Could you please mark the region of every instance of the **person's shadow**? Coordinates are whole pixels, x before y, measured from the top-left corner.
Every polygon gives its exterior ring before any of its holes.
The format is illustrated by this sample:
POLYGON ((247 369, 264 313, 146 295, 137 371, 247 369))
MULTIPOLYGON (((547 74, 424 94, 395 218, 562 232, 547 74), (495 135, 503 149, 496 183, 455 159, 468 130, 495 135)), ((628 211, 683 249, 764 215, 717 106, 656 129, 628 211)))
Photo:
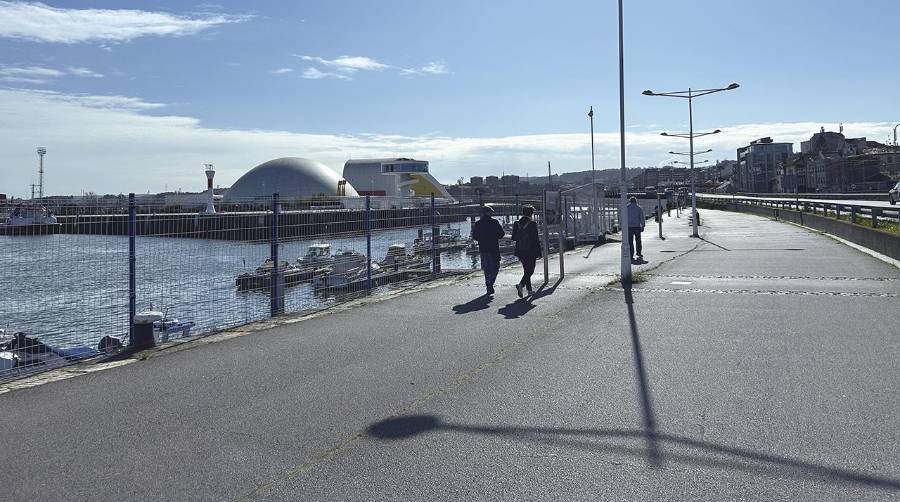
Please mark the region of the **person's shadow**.
POLYGON ((513 302, 508 304, 505 306, 498 309, 498 313, 503 315, 505 319, 514 319, 522 317, 535 307, 528 299, 518 299, 513 302))
POLYGON ((466 314, 483 310, 489 308, 492 300, 493 300, 492 296, 484 294, 465 303, 453 306, 452 309, 456 314, 466 314))

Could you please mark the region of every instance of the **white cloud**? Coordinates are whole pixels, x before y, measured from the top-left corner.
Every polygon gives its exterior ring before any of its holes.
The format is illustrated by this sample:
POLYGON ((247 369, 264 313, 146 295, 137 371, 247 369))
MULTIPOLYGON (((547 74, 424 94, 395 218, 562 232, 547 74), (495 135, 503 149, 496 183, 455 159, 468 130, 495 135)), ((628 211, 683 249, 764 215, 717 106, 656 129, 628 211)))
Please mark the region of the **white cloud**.
POLYGON ((430 62, 419 68, 405 68, 400 70, 400 75, 444 75, 450 73, 446 63, 442 62, 430 62))
POLYGON ((302 74, 302 78, 315 80, 327 78, 334 78, 342 80, 352 80, 352 78, 346 75, 339 73, 327 72, 323 72, 314 67, 306 68, 302 74))
POLYGON ((312 66, 310 76, 304 78, 322 78, 327 75, 333 77, 339 74, 351 76, 360 71, 382 71, 388 69, 396 70, 399 75, 407 76, 420 75, 442 75, 450 73, 446 63, 439 61, 432 61, 418 68, 404 68, 380 62, 372 58, 361 56, 342 56, 330 60, 318 56, 300 55, 295 54, 294 56, 306 61, 315 63, 335 70, 338 74, 323 72, 312 66))
POLYGON ((21 84, 42 85, 47 83, 47 80, 41 79, 23 77, 3 76, 5 77, 0 77, 0 81, 10 83, 21 84))
MULTIPOLYGON (((407 156, 430 160, 432 171, 440 180, 451 182, 461 176, 507 173, 522 174, 544 172, 547 160, 553 161, 554 171, 590 170, 590 137, 588 133, 541 134, 489 137, 411 136, 380 134, 337 135, 261 130, 216 129, 205 127, 193 117, 149 115, 146 111, 160 109, 164 105, 126 96, 69 95, 54 92, 0 88, 0 152, 4 152, 0 164, 1 192, 25 195, 28 184, 34 182, 34 144, 46 145, 50 151, 45 163, 46 183, 50 194, 77 193, 82 189, 105 193, 162 191, 164 186, 200 191, 206 186, 201 164, 212 161, 218 168, 217 182, 226 187, 254 165, 279 156, 300 156, 319 160, 339 172, 347 158, 407 156)), ((823 125, 817 122, 748 124, 723 127, 725 133, 698 140, 696 149, 714 148, 711 159, 734 158, 736 148, 762 136, 772 136, 775 140, 798 142, 807 139, 823 125)), ((669 158, 667 151, 686 149, 688 143, 659 136, 658 131, 626 132, 628 166, 654 166, 669 158)), ((618 167, 618 132, 596 132, 597 169, 618 167)), ((879 140, 889 135, 892 123, 845 123, 845 134, 879 140)))
POLYGON ((92 41, 128 41, 145 36, 182 36, 195 34, 217 26, 248 21, 252 16, 215 14, 191 17, 159 12, 123 9, 70 9, 53 7, 43 3, 0 0, 0 37, 40 42, 63 43, 78 43, 92 41))
POLYGON ((102 78, 103 74, 98 73, 91 70, 87 68, 81 67, 71 67, 67 67, 68 74, 80 77, 98 78, 102 78))
POLYGON ((284 68, 280 68, 273 70, 272 69, 269 73, 276 75, 280 75, 289 73, 294 72, 294 69, 290 68, 282 67, 284 68))
POLYGON ((354 73, 360 70, 367 71, 379 71, 392 67, 379 62, 371 58, 362 56, 341 56, 335 59, 330 60, 315 56, 299 55, 294 55, 303 60, 317 63, 327 67, 332 68, 345 73, 354 73))
POLYGON ((5 66, 0 66, 0 75, 5 76, 32 77, 59 77, 64 75, 64 72, 54 69, 36 66, 17 67, 5 66))
POLYGON ((9 83, 39 85, 48 84, 50 80, 68 75, 82 77, 100 78, 104 76, 87 68, 79 67, 69 67, 64 70, 61 70, 38 66, 12 66, 0 65, 0 81, 9 83))

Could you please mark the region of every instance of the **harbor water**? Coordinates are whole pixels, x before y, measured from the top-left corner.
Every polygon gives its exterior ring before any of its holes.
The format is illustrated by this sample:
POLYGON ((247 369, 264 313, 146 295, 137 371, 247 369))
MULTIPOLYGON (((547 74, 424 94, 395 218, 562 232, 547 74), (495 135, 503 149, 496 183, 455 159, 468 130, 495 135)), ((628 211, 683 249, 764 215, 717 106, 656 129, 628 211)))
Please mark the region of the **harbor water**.
MULTIPOLYGON (((128 238, 120 236, 74 235, 48 235, 44 236, 0 236, 0 255, 4 258, 0 272, 0 327, 10 332, 22 331, 45 342, 63 346, 95 346, 104 335, 122 337, 128 332, 128 238)), ((240 273, 251 272, 270 256, 270 243, 138 236, 136 240, 136 300, 138 312, 152 308, 184 321, 194 321, 193 334, 231 327, 269 317, 269 291, 238 292, 234 280, 240 273)), ((280 243, 279 259, 294 262, 314 242, 329 242, 334 253, 346 248, 366 254, 366 239, 364 234, 280 243)), ((309 283, 285 289, 285 312, 297 312, 324 307, 341 299, 316 295, 309 283)), ((371 237, 373 262, 383 259, 389 245, 404 242, 410 252, 419 228, 374 232, 371 237)), ((469 270, 478 268, 478 256, 456 251, 441 254, 443 270, 469 270)), ((469 221, 442 225, 458 229, 465 238, 471 233, 469 221)))

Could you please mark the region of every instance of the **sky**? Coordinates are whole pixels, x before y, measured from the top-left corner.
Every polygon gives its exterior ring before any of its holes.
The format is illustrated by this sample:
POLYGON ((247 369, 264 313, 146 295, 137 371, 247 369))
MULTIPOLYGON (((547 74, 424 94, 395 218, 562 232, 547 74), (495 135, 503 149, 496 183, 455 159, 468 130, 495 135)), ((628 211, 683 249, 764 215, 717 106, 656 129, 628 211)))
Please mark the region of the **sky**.
MULTIPOLYGON (((45 146, 45 194, 199 191, 205 188, 204 163, 216 165, 216 185, 228 186, 253 166, 276 157, 295 156, 319 160, 338 172, 348 158, 400 156, 429 160, 432 173, 446 184, 478 174, 545 174, 548 160, 556 173, 591 169, 588 106, 594 106, 596 169, 619 167, 619 108, 617 0, 518 1, 498 0, 389 0, 219 1, 205 4, 183 1, 48 1, 44 3, 0 0, 0 193, 24 196, 37 178, 37 146, 45 146)), ((697 140, 696 149, 712 148, 710 160, 734 158, 736 148, 762 136, 798 143, 823 127, 884 142, 899 119, 896 22, 900 19, 900 1, 870 0, 857 6, 834 0, 642 0, 625 0, 625 55, 626 163, 630 168, 668 164, 671 150, 687 151, 687 141, 662 137, 659 133, 687 131, 687 102, 679 99, 643 96, 640 92, 722 87, 737 81, 741 88, 696 99, 693 124, 698 131, 721 129, 723 133, 697 140)))

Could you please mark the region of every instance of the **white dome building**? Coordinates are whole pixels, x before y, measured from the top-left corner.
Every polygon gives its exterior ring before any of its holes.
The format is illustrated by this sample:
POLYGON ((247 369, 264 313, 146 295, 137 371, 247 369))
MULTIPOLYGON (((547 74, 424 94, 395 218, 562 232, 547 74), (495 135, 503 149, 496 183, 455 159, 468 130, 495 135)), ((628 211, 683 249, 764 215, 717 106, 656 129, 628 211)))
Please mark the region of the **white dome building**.
POLYGON ((286 157, 268 161, 253 168, 238 179, 230 188, 223 197, 222 203, 232 203, 254 198, 271 197, 273 193, 278 193, 280 198, 284 200, 321 196, 337 196, 342 189, 341 195, 358 197, 357 191, 338 174, 320 162, 308 159, 293 157, 286 157))

